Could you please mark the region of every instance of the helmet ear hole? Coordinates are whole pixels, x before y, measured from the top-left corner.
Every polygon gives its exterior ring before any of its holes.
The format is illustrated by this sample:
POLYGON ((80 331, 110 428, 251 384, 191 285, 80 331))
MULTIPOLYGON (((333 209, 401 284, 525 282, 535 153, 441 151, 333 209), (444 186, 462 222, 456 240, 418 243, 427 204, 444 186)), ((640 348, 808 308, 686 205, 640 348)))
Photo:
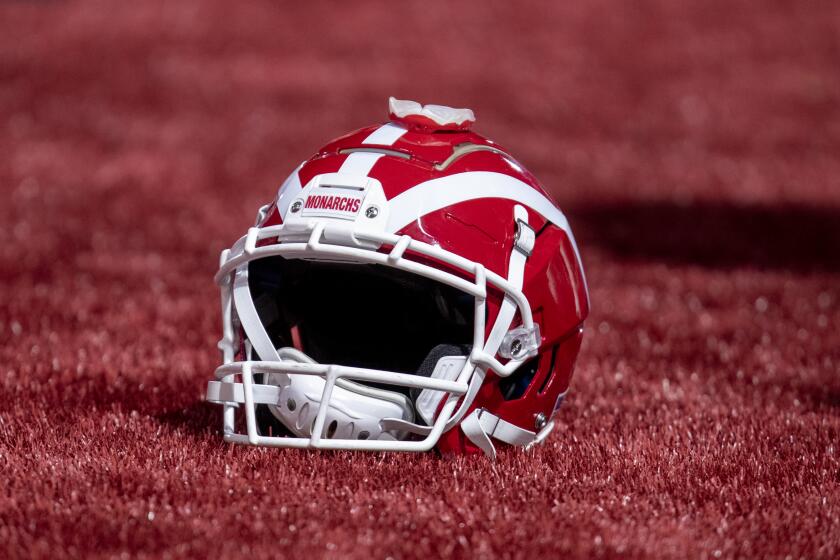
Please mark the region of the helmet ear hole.
POLYGON ((526 362, 521 366, 510 376, 501 379, 499 386, 505 401, 515 400, 522 397, 526 392, 532 383, 539 368, 539 356, 538 356, 526 362))

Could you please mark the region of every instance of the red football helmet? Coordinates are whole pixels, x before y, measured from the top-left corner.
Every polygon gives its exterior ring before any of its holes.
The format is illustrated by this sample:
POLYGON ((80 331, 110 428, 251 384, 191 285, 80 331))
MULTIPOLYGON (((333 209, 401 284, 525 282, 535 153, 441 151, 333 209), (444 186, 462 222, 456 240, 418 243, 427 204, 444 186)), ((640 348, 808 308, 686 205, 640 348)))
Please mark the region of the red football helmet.
POLYGON ((207 399, 224 405, 224 440, 255 445, 333 449, 479 451, 495 456, 493 440, 526 447, 543 440, 553 427, 552 418, 568 389, 589 308, 588 295, 579 254, 566 218, 532 175, 498 145, 471 131, 473 111, 390 99, 390 123, 357 130, 326 145, 288 176, 274 201, 260 210, 255 227, 222 254, 216 281, 222 289, 223 338, 220 343, 224 361, 208 386, 207 399), (244 404, 244 428, 236 422, 235 410, 244 404))

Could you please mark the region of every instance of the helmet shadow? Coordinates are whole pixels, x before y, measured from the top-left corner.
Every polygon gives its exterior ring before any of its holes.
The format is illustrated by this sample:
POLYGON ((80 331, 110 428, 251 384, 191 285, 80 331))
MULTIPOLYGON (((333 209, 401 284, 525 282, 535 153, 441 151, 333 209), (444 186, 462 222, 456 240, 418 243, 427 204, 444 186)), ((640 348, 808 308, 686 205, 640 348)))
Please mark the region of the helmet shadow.
POLYGON ((582 245, 602 248, 618 259, 661 261, 671 263, 722 269, 746 268, 789 271, 801 273, 814 272, 840 272, 840 208, 824 208, 789 205, 772 207, 713 204, 697 204, 685 206, 662 202, 624 202, 618 203, 569 209, 569 216, 582 245))

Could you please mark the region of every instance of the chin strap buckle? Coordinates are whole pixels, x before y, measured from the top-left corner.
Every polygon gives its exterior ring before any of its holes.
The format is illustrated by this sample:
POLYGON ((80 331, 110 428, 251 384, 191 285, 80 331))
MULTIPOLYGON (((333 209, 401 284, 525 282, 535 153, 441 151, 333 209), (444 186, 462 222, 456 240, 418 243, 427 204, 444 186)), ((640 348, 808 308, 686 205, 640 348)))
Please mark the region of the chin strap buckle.
POLYGON ((516 219, 516 231, 514 241, 514 246, 516 250, 523 254, 526 258, 531 256, 534 248, 536 236, 536 232, 526 221, 518 217, 516 219))

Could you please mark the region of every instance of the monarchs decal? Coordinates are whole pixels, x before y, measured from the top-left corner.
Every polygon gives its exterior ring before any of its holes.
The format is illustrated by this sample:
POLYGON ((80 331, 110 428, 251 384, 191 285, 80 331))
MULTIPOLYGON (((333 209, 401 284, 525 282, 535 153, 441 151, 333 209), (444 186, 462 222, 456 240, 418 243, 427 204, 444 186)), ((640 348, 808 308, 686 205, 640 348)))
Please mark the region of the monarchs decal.
POLYGON ((310 195, 307 199, 304 205, 304 209, 318 209, 337 210, 357 213, 361 204, 361 199, 357 198, 343 196, 321 195, 310 195))
POLYGON ((346 219, 355 219, 361 209, 366 193, 362 191, 354 191, 346 189, 326 187, 314 188, 306 197, 303 203, 301 215, 305 217, 313 216, 346 219))

